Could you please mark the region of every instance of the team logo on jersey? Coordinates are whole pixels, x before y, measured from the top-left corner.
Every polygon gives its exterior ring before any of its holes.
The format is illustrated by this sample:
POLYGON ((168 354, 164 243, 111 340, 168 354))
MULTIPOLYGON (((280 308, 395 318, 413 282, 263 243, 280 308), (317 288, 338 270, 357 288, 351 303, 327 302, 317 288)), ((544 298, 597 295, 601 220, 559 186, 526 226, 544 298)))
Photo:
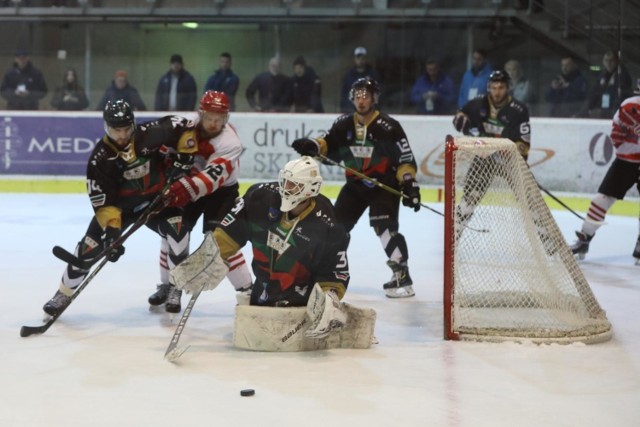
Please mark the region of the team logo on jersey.
POLYGON ((231 214, 229 213, 222 219, 221 224, 223 226, 227 226, 234 222, 235 221, 235 217, 231 214))
POLYGON ((271 248, 281 254, 285 252, 291 245, 280 236, 276 234, 269 230, 267 238, 267 247, 271 248))
POLYGON ((98 243, 95 240, 88 236, 86 236, 83 241, 82 244, 80 251, 81 254, 85 254, 93 250, 97 247, 98 247, 98 243))
POLYGON ((270 207, 268 211, 268 217, 269 221, 274 221, 280 218, 280 210, 273 207, 270 207))
POLYGON ((355 158, 363 158, 368 159, 372 157, 373 147, 363 146, 350 146, 349 148, 355 158))
POLYGON ((500 137, 501 136, 505 126, 500 123, 496 123, 488 121, 483 122, 485 133, 493 135, 496 137, 500 137))
POLYGON ((140 179, 146 176, 150 173, 150 164, 147 160, 147 162, 133 168, 127 170, 123 172, 123 177, 128 180, 133 180, 140 179))
POLYGON ((301 226, 297 226, 295 230, 295 235, 308 242, 312 241, 310 240, 312 239, 308 236, 303 234, 303 230, 301 226))
POLYGON ((181 231, 182 225, 182 217, 180 216, 176 216, 174 217, 168 218, 167 221, 172 228, 173 228, 177 235, 179 235, 181 231))

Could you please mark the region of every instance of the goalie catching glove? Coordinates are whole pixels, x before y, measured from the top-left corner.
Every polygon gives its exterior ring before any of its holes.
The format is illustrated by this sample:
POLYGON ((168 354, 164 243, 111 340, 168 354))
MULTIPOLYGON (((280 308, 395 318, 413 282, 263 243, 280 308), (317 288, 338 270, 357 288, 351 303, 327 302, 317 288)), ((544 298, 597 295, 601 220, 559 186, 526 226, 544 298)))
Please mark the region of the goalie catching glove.
POLYGON ((347 316, 343 309, 338 296, 336 292, 331 289, 323 291, 319 284, 315 283, 307 304, 306 310, 311 322, 311 326, 305 333, 305 337, 317 339, 325 337, 330 334, 341 330, 345 325, 347 320, 347 316))
POLYGON ((402 201, 403 205, 412 208, 417 212, 421 206, 421 198, 419 186, 418 182, 414 178, 409 175, 404 177, 402 187, 402 195, 403 193, 402 201))
POLYGON ((292 148, 301 155, 314 157, 318 155, 320 151, 320 147, 317 141, 313 139, 309 138, 301 138, 295 140, 292 144, 292 148))

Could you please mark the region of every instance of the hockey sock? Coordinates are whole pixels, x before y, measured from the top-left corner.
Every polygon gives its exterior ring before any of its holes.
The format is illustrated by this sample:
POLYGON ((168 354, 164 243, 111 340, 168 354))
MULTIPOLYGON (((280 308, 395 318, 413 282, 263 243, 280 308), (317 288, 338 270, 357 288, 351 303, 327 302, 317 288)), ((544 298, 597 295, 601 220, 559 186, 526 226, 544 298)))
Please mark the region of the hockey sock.
POLYGON ((244 257, 241 251, 239 251, 227 259, 227 263, 229 270, 227 277, 236 290, 244 290, 251 287, 252 283, 252 278, 244 257))
POLYGON ((168 245, 169 247, 166 237, 161 237, 160 257, 159 261, 160 279, 160 283, 167 284, 169 283, 169 268, 167 259, 168 245))
POLYGON ((392 230, 387 228, 381 230, 376 228, 376 231, 381 242, 384 250, 389 259, 399 263, 408 260, 408 251, 406 241, 403 235, 396 230, 392 230))
POLYGON ((604 221, 607 212, 615 202, 615 198, 599 193, 592 199, 586 219, 583 223, 582 228, 582 232, 589 236, 593 236, 595 233, 601 226, 604 221))

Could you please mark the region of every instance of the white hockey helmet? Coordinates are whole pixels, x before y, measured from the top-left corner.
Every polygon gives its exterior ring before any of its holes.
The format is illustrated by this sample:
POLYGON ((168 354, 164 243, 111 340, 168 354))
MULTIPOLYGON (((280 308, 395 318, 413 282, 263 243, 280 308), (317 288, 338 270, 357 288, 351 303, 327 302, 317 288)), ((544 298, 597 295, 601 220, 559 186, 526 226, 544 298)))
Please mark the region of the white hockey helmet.
POLYGON ((287 163, 282 170, 280 170, 278 179, 279 183, 279 192, 281 196, 281 204, 280 211, 287 212, 293 209, 306 199, 317 196, 319 194, 322 181, 322 177, 317 162, 311 157, 307 156, 303 156, 287 163))

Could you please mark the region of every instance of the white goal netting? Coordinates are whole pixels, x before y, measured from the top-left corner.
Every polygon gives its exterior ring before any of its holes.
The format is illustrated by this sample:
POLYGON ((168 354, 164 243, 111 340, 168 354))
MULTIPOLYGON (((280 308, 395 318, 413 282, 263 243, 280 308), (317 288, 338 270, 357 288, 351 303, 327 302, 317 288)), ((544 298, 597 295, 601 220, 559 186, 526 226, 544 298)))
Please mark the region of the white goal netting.
POLYGON ((538 186, 512 141, 504 139, 462 137, 448 139, 446 152, 445 205, 446 226, 445 237, 445 337, 449 339, 471 339, 488 341, 527 340, 538 342, 581 342, 590 343, 608 340, 611 336, 611 326, 569 249, 540 193, 538 186))

